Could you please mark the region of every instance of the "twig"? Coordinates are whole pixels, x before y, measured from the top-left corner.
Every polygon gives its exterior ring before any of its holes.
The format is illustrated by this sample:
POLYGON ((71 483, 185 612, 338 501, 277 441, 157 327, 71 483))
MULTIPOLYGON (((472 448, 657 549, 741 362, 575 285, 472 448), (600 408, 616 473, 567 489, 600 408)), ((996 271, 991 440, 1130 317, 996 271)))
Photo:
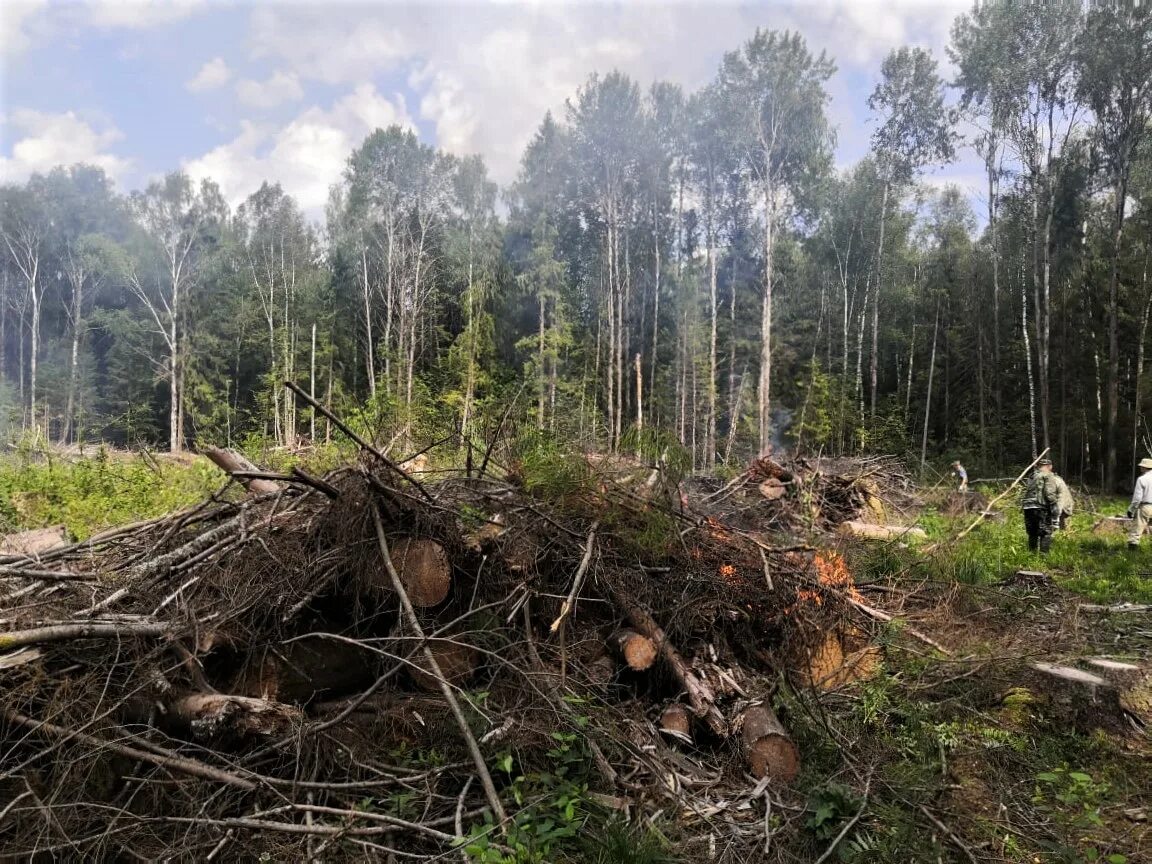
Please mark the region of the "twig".
MULTIPOLYGON (((463 824, 463 810, 467 794, 475 778, 475 775, 470 775, 457 799, 457 805, 455 813, 455 829, 458 841, 464 841, 463 824)), ((467 851, 463 846, 460 850, 464 864, 469 864, 470 858, 467 851)))
POLYGON ((515 406, 526 385, 524 381, 503 414, 498 424, 491 440, 487 446, 481 464, 477 473, 477 477, 483 477, 493 451, 499 439, 503 427, 515 406))
POLYGON ((156 753, 134 748, 44 721, 40 721, 14 711, 0 710, 0 715, 9 722, 49 736, 77 740, 98 748, 104 748, 132 759, 232 786, 247 791, 254 791, 257 787, 256 783, 198 761, 176 755, 156 746, 156 753))
POLYGON ((973 864, 979 864, 978 860, 969 847, 965 844, 941 821, 928 810, 922 803, 919 807, 920 811, 950 840, 960 849, 973 864))
POLYGON ((567 597, 563 603, 558 617, 551 623, 549 632, 554 634, 573 611, 579 592, 582 587, 591 564, 596 534, 599 526, 599 520, 593 522, 588 534, 585 546, 585 550, 574 579, 572 587, 567 597))
POLYGON ((504 823, 507 817, 483 757, 452 689, 446 680, 427 641, 417 615, 401 579, 391 559, 383 524, 377 507, 371 507, 381 553, 385 566, 409 624, 417 638, 421 640, 426 661, 460 729, 476 767, 489 804, 492 808, 494 817, 498 823, 504 823))
MULTIPOLYGON (((894 621, 894 616, 849 597, 847 597, 849 603, 860 611, 881 622, 890 623, 894 621)), ((952 651, 930 637, 913 627, 904 625, 903 631, 947 656, 952 656, 952 651)))
POLYGON ((862 816, 866 809, 868 804, 868 798, 872 776, 870 774, 866 783, 862 802, 860 807, 856 814, 847 822, 825 851, 813 864, 822 864, 829 859, 839 844, 852 829, 862 816))
POLYGON ((411 485, 428 501, 434 500, 424 486, 376 447, 368 442, 360 436, 338 417, 314 399, 305 391, 292 381, 285 381, 284 385, 300 398, 320 413, 356 444, 377 458, 384 465, 411 485))

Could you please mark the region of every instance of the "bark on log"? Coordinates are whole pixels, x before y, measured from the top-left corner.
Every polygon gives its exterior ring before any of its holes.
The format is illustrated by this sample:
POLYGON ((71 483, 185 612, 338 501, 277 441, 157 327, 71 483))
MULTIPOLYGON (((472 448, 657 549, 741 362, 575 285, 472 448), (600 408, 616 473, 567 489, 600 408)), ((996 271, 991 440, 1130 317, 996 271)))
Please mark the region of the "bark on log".
POLYGON ((926 532, 919 528, 913 527, 869 524, 858 520, 849 520, 840 525, 839 530, 841 534, 864 539, 887 540, 920 540, 927 538, 926 532))
POLYGON ((0 541, 0 555, 16 555, 35 556, 59 546, 65 545, 69 542, 65 525, 57 525, 46 528, 30 530, 6 535, 0 541))
POLYGON ((635 671, 645 671, 651 668, 657 657, 657 647, 652 639, 631 629, 622 629, 610 636, 610 644, 626 663, 629 668, 635 671))
MULTIPOLYGON (((480 660, 480 655, 474 648, 460 641, 449 639, 428 639, 428 646, 445 680, 450 684, 459 685, 467 682, 476 673, 480 660)), ((426 670, 427 663, 421 656, 412 660, 416 665, 408 668, 409 674, 415 686, 424 691, 435 692, 441 689, 438 680, 431 672, 426 670)))
POLYGON ((690 713, 686 707, 679 703, 672 703, 663 710, 660 720, 660 727, 661 731, 687 742, 691 742, 691 718, 690 713))
POLYGON ((169 717, 174 727, 190 734, 193 739, 199 741, 214 740, 222 736, 251 737, 280 737, 289 733, 303 718, 303 712, 298 708, 281 703, 249 697, 225 694, 194 693, 183 697, 169 706, 169 717))
POLYGON ((717 735, 724 736, 728 733, 728 724, 715 705, 715 695, 710 686, 696 675, 655 621, 649 614, 616 591, 612 591, 611 595, 614 603, 625 615, 636 630, 654 642, 665 662, 684 689, 694 713, 704 720, 717 735))
MULTIPOLYGON (((205 449, 204 455, 218 467, 230 476, 238 472, 259 473, 261 469, 235 450, 211 447, 205 449)), ((265 479, 237 477, 236 480, 242 484, 249 494, 256 495, 279 491, 282 487, 276 482, 265 479)))
POLYGON ((799 770, 800 758, 798 750, 785 729, 770 707, 765 704, 750 706, 742 716, 742 745, 752 773, 758 778, 766 778, 786 784, 794 779, 799 770))
MULTIPOLYGON (((435 541, 427 538, 402 538, 390 542, 390 554, 394 565, 413 605, 420 608, 435 606, 444 601, 450 591, 452 570, 449 558, 443 547, 435 541)), ((390 590, 390 578, 382 566, 378 583, 386 590, 390 590)))
POLYGON ((377 677, 379 656, 369 649, 347 642, 319 637, 310 637, 268 647, 262 656, 252 656, 250 666, 242 673, 240 681, 234 689, 242 695, 275 702, 304 704, 321 695, 327 696, 353 692, 372 683, 377 677))

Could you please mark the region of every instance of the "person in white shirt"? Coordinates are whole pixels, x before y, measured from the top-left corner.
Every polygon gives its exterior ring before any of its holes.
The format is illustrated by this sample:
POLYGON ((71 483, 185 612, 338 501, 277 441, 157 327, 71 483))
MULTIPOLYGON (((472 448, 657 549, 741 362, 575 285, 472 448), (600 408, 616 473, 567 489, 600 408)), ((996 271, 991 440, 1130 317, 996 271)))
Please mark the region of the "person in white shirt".
POLYGON ((1152 458, 1144 458, 1138 464, 1142 474, 1136 480, 1133 494, 1127 516, 1132 520, 1132 526, 1128 536, 1128 545, 1130 549, 1137 549, 1148 525, 1152 520, 1152 458))

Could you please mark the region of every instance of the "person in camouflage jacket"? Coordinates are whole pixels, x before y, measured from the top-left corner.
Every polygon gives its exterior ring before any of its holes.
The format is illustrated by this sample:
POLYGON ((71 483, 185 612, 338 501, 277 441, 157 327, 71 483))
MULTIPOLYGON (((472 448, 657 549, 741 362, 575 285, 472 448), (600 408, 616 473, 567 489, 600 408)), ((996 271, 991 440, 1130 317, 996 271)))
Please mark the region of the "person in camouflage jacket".
POLYGON ((1073 509, 1072 497, 1066 483, 1054 473, 1052 461, 1046 458, 1039 461, 1036 469, 1025 482, 1020 502, 1023 512, 1030 550, 1046 553, 1050 550, 1052 534, 1064 526, 1073 509))

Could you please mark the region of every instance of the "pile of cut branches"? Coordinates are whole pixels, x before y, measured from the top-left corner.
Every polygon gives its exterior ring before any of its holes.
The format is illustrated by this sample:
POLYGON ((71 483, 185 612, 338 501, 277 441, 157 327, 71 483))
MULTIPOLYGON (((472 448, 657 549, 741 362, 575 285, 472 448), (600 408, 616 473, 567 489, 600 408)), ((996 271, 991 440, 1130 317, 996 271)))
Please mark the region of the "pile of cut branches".
POLYGON ((776 532, 792 536, 832 531, 845 523, 857 520, 873 524, 904 523, 920 504, 913 492, 913 484, 899 461, 890 456, 820 458, 774 458, 766 456, 755 460, 741 473, 723 485, 709 477, 691 479, 688 496, 693 508, 733 525, 755 531, 776 532))
POLYGON ((362 458, 325 476, 264 474, 248 465, 232 466, 233 482, 197 507, 40 553, 0 557, 0 802, 0 851, 21 858, 42 854, 89 859, 236 860, 270 852, 287 860, 434 859, 467 842, 511 847, 524 803, 513 777, 554 762, 557 742, 578 740, 592 789, 586 800, 635 814, 647 807, 698 816, 725 801, 727 841, 753 848, 764 841, 757 809, 737 806, 793 779, 802 758, 772 704, 780 681, 809 682, 827 675, 828 633, 863 633, 845 622, 862 609, 839 557, 801 547, 775 548, 754 536, 596 482, 547 501, 488 476, 461 476, 425 486, 366 443, 362 458))

